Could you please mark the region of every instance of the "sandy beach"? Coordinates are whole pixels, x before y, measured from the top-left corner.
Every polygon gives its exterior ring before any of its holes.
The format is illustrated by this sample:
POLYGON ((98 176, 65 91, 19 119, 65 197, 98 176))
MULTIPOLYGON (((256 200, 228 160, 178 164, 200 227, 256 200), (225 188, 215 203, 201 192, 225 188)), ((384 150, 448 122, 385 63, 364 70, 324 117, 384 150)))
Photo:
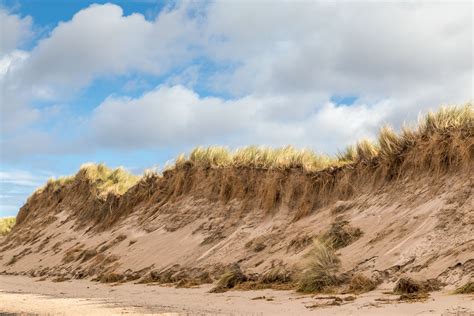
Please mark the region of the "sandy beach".
POLYGON ((290 291, 261 290, 257 291, 231 291, 219 294, 208 293, 210 286, 202 286, 198 288, 179 289, 171 287, 132 284, 106 285, 83 280, 65 281, 67 282, 37 281, 40 279, 20 276, 1 276, 0 277, 0 313, 23 313, 45 315, 120 315, 124 314, 135 315, 447 315, 474 315, 474 297, 466 295, 452 295, 442 292, 434 293, 424 302, 402 302, 390 301, 397 296, 384 294, 382 290, 361 295, 352 301, 344 301, 345 295, 339 295, 342 301, 339 306, 323 306, 332 300, 323 298, 328 295, 303 295, 290 291))

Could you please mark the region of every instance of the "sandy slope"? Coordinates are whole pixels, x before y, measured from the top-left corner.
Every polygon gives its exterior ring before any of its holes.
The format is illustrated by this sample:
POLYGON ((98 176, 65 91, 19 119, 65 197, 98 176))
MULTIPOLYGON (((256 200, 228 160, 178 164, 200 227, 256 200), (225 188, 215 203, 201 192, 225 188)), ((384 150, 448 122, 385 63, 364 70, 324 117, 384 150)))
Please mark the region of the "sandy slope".
MULTIPOLYGON (((361 229, 363 234, 360 239, 339 251, 342 264, 342 272, 354 273, 359 272, 378 278, 385 282, 395 282, 399 276, 408 275, 420 279, 436 278, 449 285, 447 290, 465 283, 474 276, 473 240, 474 214, 473 179, 467 173, 449 175, 439 178, 425 178, 418 181, 402 182, 385 187, 374 193, 360 195, 348 201, 341 201, 322 208, 295 222, 290 207, 283 205, 272 214, 256 208, 243 214, 241 205, 237 199, 224 204, 187 196, 167 206, 165 211, 161 211, 146 219, 145 226, 139 222, 143 212, 132 214, 109 230, 98 232, 77 228, 77 222, 69 215, 71 211, 60 207, 54 210, 52 219, 37 225, 35 221, 23 226, 8 239, 0 243, 0 271, 38 276, 77 278, 88 278, 108 272, 143 277, 151 271, 169 271, 177 281, 181 278, 201 277, 207 273, 214 279, 219 278, 226 266, 238 262, 245 272, 263 274, 277 267, 290 272, 298 271, 311 244, 306 241, 324 233, 334 220, 342 216, 353 226, 361 229), (257 251, 251 246, 260 243, 265 249, 257 251)), ((46 219, 40 216, 39 221, 46 219)))
MULTIPOLYGON (((376 301, 381 298, 390 299, 394 296, 381 294, 382 290, 359 296, 355 301, 345 302, 340 306, 310 307, 327 301, 308 295, 299 295, 289 291, 262 290, 258 291, 232 291, 220 294, 208 294, 209 286, 189 289, 177 289, 168 287, 125 284, 114 286, 91 283, 87 281, 79 280, 57 283, 19 276, 0 276, 0 312, 77 315, 151 314, 160 315, 320 315, 453 315, 461 316, 474 314, 474 297, 465 295, 450 295, 446 293, 433 293, 427 301, 410 303, 376 301), (265 296, 265 299, 254 299, 265 296)), ((340 295, 341 299, 348 295, 340 295)))
MULTIPOLYGON (((50 183, 30 197, 17 216, 17 224, 5 238, 0 238, 0 285, 11 291, 19 286, 31 293, 39 285, 38 293, 57 297, 65 293, 81 306, 84 298, 107 299, 126 307, 138 305, 145 311, 237 313, 297 314, 314 313, 326 314, 319 304, 344 303, 330 312, 345 314, 360 310, 375 314, 425 313, 444 313, 451 308, 471 306, 473 300, 444 294, 474 279, 474 137, 469 124, 465 130, 442 130, 438 133, 408 137, 398 151, 312 172, 299 167, 275 168, 200 165, 187 162, 160 175, 147 175, 122 193, 106 190, 97 166, 82 168, 74 177, 50 183), (308 296, 299 298, 294 292, 228 292, 224 294, 206 293, 231 268, 243 289, 272 288, 295 289, 315 241, 346 234, 336 252, 342 266, 325 266, 332 284, 325 284, 325 291, 341 293, 356 292, 350 285, 357 280, 370 278, 379 288, 351 302, 335 299, 319 300, 308 296), (403 276, 433 285, 439 283, 444 292, 431 294, 434 302, 388 305, 376 300, 383 290, 391 290, 403 276), (49 281, 33 282, 18 275, 37 277, 49 281), (273 297, 272 301, 251 299, 257 296, 273 297), (114 287, 90 281, 125 284, 114 287), (135 284, 168 284, 168 288, 135 284), (204 284, 200 289, 175 289, 197 285, 204 284), (318 305, 315 311, 310 311, 309 305, 318 305)), ((37 309, 41 297, 22 298, 3 294, 4 303, 18 309, 18 298, 37 309)))

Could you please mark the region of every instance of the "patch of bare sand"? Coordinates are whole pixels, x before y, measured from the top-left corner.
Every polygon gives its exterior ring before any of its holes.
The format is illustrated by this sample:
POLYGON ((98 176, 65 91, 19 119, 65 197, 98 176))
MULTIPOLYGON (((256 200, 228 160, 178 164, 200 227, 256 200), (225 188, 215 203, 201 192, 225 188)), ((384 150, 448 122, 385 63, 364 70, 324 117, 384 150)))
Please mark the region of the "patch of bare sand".
POLYGON ((325 299, 320 296, 302 295, 289 291, 262 290, 258 291, 231 291, 219 294, 207 293, 210 287, 206 286, 197 288, 179 289, 168 287, 140 285, 128 283, 116 286, 94 283, 84 280, 77 280, 58 283, 20 276, 2 276, 0 278, 0 312, 66 315, 113 315, 120 314, 143 315, 151 314, 160 315, 322 315, 455 315, 474 315, 474 297, 465 295, 450 295, 446 293, 433 293, 426 301, 410 302, 397 302, 396 296, 383 294, 380 290, 358 296, 355 300, 343 300, 347 296, 340 295, 338 301, 340 305, 327 305, 335 299, 325 299))

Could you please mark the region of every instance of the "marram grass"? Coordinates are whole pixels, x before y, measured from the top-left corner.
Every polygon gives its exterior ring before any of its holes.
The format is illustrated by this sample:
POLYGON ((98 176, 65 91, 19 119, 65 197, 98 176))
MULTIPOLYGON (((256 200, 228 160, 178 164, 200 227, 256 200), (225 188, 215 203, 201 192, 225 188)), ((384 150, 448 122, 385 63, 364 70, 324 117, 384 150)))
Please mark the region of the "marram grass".
POLYGON ((187 156, 181 154, 170 168, 183 166, 186 162, 194 166, 207 167, 250 167, 268 169, 302 168, 308 171, 316 171, 349 163, 374 160, 374 158, 389 159, 396 156, 405 148, 412 146, 417 139, 436 133, 443 134, 452 130, 460 131, 472 137, 474 133, 474 108, 472 103, 461 106, 442 107, 436 112, 430 112, 420 119, 416 128, 403 127, 398 135, 390 126, 385 126, 380 129, 376 142, 366 139, 361 140, 354 145, 349 146, 335 157, 319 154, 309 149, 296 149, 291 146, 276 148, 250 146, 231 151, 225 147, 213 146, 205 148, 197 147, 187 156))
POLYGON ((86 163, 81 166, 77 175, 73 176, 66 176, 56 179, 52 178, 48 180, 47 184, 43 187, 37 190, 38 193, 43 191, 47 188, 55 191, 62 187, 75 181, 78 177, 82 176, 91 181, 97 184, 97 187, 102 194, 106 194, 110 192, 117 194, 123 194, 140 180, 140 177, 132 174, 127 171, 122 167, 114 169, 109 168, 103 164, 86 163))
POLYGON ((115 169, 111 169, 103 164, 89 164, 91 163, 82 165, 80 169, 88 179, 98 183, 98 187, 101 191, 108 192, 113 192, 118 194, 122 194, 139 181, 140 177, 134 175, 125 170, 122 166, 115 169))
POLYGON ((0 236, 4 236, 8 234, 11 230, 15 224, 16 220, 15 217, 3 217, 1 218, 0 219, 0 236))
POLYGON ((195 148, 188 156, 180 155, 176 161, 175 166, 179 168, 187 162, 194 166, 220 168, 221 167, 250 167, 266 169, 274 168, 279 169, 295 168, 299 167, 313 171, 320 170, 335 164, 335 160, 329 157, 317 154, 311 150, 305 149, 296 149, 291 146, 280 148, 275 148, 251 146, 238 149, 234 151, 231 151, 225 147, 213 146, 207 148, 199 147, 195 148))
MULTIPOLYGON (((337 155, 333 157, 317 153, 309 149, 297 149, 291 146, 277 148, 250 146, 237 149, 232 151, 225 147, 215 146, 194 148, 188 155, 182 154, 177 157, 173 164, 166 166, 166 170, 179 169, 187 165, 206 168, 245 167, 264 169, 278 169, 301 168, 309 172, 313 172, 332 167, 361 162, 369 162, 375 159, 379 159, 389 161, 398 157, 403 150, 412 146, 418 141, 424 139, 434 134, 442 135, 454 131, 468 137, 474 137, 474 107, 471 103, 461 106, 441 107, 438 111, 429 113, 419 119, 417 127, 413 128, 404 126, 398 134, 390 126, 384 126, 380 130, 376 141, 364 139, 348 147, 337 155)), ((102 164, 84 164, 76 176, 63 177, 49 180, 47 184, 41 191, 46 187, 57 189, 72 182, 80 175, 96 183, 103 194, 110 192, 122 194, 139 181, 140 177, 131 174, 122 168, 111 169, 102 164)))

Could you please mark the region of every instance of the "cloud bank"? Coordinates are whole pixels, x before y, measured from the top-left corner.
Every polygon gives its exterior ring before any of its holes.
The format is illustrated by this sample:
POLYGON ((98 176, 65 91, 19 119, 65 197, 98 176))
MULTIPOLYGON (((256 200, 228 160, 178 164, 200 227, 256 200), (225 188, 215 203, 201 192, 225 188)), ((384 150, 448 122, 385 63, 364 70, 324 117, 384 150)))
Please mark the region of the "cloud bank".
POLYGON ((472 99, 472 3, 452 3, 296 2, 224 2, 220 1, 201 6, 191 3, 181 3, 166 8, 151 21, 140 14, 125 15, 120 7, 112 4, 94 5, 77 12, 71 20, 59 24, 30 50, 21 49, 21 42, 31 34, 31 18, 1 12, 3 22, 0 61, 2 151, 3 159, 14 159, 34 153, 47 154, 105 148, 124 150, 217 144, 234 146, 246 144, 282 145, 287 143, 333 152, 360 137, 372 137, 378 126, 386 122, 398 126, 405 120, 414 120, 418 113, 445 103, 464 102, 472 99), (75 138, 65 139, 48 130, 40 133, 34 125, 50 119, 45 106, 35 106, 39 101, 48 104, 72 102, 75 95, 93 90, 95 81, 131 75, 162 79, 163 83, 138 96, 128 96, 127 92, 133 82, 95 106, 94 110, 73 121, 75 138), (334 96, 356 96, 355 104, 345 105, 332 102, 334 96))

